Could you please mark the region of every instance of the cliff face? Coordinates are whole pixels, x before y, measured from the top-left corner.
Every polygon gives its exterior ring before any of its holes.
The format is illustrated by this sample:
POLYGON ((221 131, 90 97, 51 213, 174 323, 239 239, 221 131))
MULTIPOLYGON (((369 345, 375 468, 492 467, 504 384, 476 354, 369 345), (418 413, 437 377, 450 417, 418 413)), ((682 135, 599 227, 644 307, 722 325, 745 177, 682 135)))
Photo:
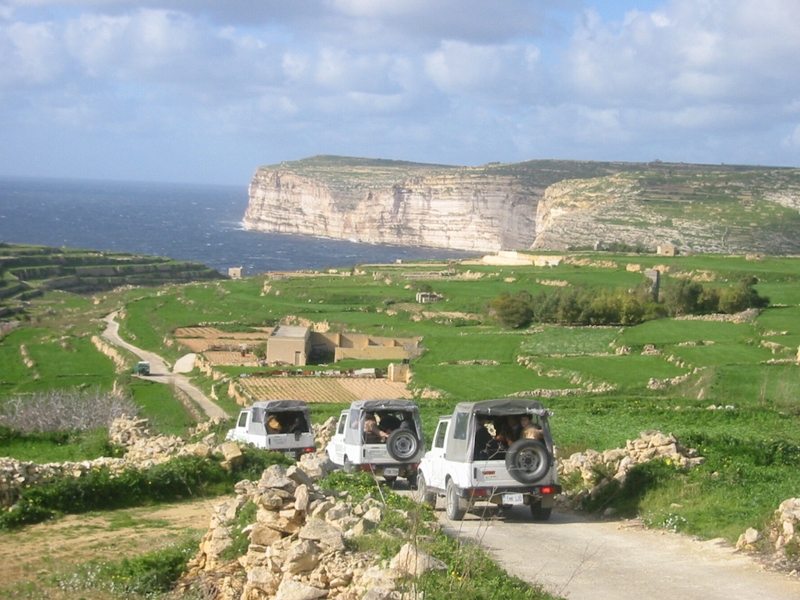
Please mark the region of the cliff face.
POLYGON ((731 253, 758 252, 777 254, 800 253, 800 170, 688 165, 543 161, 475 167, 456 167, 336 157, 316 157, 257 169, 250 186, 250 201, 244 219, 245 229, 320 236, 365 242, 436 247, 481 252, 502 250, 562 250, 615 243, 651 247, 669 243, 686 251, 731 253))
POLYGON ((519 182, 508 176, 485 176, 473 173, 433 173, 404 178, 385 186, 355 185, 347 190, 288 170, 259 168, 250 185, 250 202, 244 218, 245 229, 332 237, 365 242, 436 247, 484 252, 513 248, 527 248, 534 241, 537 198, 531 196, 519 182))

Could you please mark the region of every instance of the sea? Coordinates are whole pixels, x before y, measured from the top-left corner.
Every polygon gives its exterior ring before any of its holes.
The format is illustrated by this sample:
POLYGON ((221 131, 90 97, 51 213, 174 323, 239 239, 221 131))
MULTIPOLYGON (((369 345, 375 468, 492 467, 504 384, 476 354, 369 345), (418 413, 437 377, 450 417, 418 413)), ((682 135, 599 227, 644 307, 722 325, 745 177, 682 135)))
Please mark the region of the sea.
POLYGON ((245 231, 242 222, 248 203, 248 186, 226 186, 54 179, 0 178, 0 242, 108 251, 128 252, 202 263, 226 275, 229 267, 242 267, 245 276, 271 271, 343 268, 368 263, 393 263, 403 261, 464 258, 472 254, 444 249, 370 244, 316 237, 245 231))

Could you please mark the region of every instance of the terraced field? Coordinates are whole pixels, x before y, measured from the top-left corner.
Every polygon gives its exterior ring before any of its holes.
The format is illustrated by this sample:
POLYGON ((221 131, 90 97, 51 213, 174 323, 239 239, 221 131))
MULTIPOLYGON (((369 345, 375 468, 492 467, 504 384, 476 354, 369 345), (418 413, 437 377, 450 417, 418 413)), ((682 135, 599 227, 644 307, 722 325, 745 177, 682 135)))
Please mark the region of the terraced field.
POLYGON ((285 399, 296 399, 311 403, 347 403, 361 399, 391 399, 412 397, 405 384, 392 382, 385 379, 316 377, 310 378, 284 378, 280 377, 260 378, 250 377, 241 380, 241 385, 258 400, 285 399))

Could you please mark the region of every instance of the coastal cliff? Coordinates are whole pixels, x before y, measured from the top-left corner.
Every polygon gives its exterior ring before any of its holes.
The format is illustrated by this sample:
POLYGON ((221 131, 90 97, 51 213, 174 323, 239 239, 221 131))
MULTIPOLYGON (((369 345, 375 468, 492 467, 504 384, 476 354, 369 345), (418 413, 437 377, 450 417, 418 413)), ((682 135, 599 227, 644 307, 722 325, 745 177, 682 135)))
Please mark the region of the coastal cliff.
POLYGON ((661 245, 675 245, 686 251, 724 253, 759 252, 781 254, 800 252, 800 170, 656 163, 613 163, 574 161, 533 161, 465 167, 342 157, 321 156, 259 168, 251 181, 244 227, 250 230, 320 236, 372 243, 436 247, 481 252, 504 250, 566 250, 614 243, 651 248, 661 245))
POLYGON ((244 219, 245 229, 331 237, 363 242, 448 248, 480 252, 529 247, 535 239, 535 219, 539 194, 514 177, 500 174, 488 174, 477 169, 426 168, 400 163, 396 166, 387 165, 378 173, 356 171, 345 177, 334 177, 330 171, 313 177, 285 166, 259 168, 250 185, 250 201, 244 219))

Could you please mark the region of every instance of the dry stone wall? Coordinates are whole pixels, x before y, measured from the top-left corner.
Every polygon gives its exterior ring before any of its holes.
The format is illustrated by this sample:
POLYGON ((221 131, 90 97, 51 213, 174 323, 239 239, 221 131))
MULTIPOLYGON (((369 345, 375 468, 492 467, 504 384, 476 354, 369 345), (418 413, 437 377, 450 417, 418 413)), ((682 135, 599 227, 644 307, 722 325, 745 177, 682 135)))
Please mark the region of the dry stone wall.
POLYGON ((697 450, 683 447, 672 434, 665 434, 659 431, 647 431, 642 433, 638 439, 628 440, 625 447, 612 449, 601 452, 590 449, 581 453, 575 453, 565 459, 559 460, 559 473, 562 478, 578 471, 584 484, 579 490, 568 497, 568 504, 579 507, 586 496, 593 498, 614 480, 624 486, 628 473, 634 466, 656 459, 670 460, 679 468, 690 469, 703 464, 705 459, 697 454, 697 450), (603 478, 602 473, 610 474, 603 478))

